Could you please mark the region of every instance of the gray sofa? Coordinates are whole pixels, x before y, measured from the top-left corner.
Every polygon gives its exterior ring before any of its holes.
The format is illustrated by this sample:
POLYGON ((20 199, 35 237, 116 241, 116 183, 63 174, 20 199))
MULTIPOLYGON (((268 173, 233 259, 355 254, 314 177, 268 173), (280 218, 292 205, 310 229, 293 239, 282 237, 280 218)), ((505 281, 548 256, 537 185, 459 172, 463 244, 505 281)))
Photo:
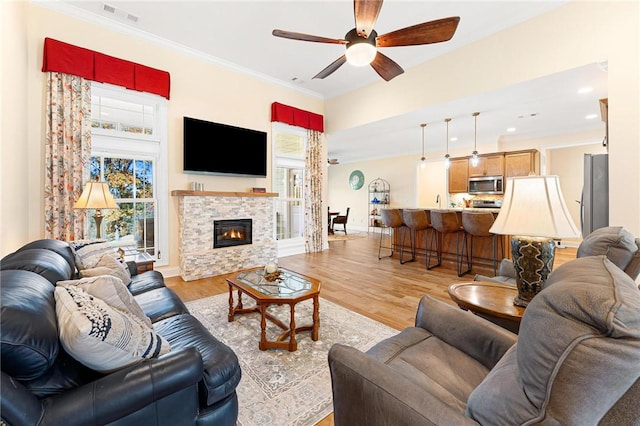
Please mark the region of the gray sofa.
POLYGON ((414 327, 407 328, 395 336, 380 342, 366 353, 343 345, 335 345, 328 354, 333 388, 334 420, 336 425, 458 425, 471 424, 494 425, 546 424, 561 425, 627 425, 640 423, 640 314, 640 292, 632 279, 605 256, 583 256, 556 268, 551 274, 545 287, 527 307, 517 336, 477 316, 426 296, 420 301, 414 327))

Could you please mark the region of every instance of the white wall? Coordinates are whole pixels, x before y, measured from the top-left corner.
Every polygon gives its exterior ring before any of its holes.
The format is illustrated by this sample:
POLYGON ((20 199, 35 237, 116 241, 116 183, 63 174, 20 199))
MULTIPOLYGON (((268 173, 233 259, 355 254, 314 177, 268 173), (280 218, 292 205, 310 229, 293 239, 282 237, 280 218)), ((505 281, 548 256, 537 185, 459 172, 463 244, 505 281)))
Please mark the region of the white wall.
POLYGON ((610 1, 606 2, 590 2, 574 0, 552 11, 413 68, 390 82, 379 82, 326 101, 328 132, 349 128, 510 85, 519 83, 588 64, 608 61, 610 152, 611 171, 610 176, 610 201, 611 223, 624 226, 636 235, 640 235, 640 103, 640 4, 636 2, 610 1))
MULTIPOLYGON (((33 239, 42 238, 44 234, 43 207, 44 106, 45 74, 41 72, 44 37, 49 37, 131 61, 167 71, 171 74, 171 98, 167 107, 168 121, 169 190, 188 189, 188 183, 194 177, 182 173, 182 116, 189 116, 264 131, 271 134, 270 107, 272 102, 280 102, 323 115, 323 100, 225 68, 203 58, 181 53, 157 43, 130 36, 90 23, 66 16, 28 2, 9 2, 9 7, 2 2, 3 59, 5 54, 4 44, 10 44, 11 64, 3 63, 3 110, 8 112, 8 106, 17 107, 9 117, 16 120, 5 132, 3 115, 2 162, 2 255, 33 239)), ((271 188, 270 178, 264 179, 197 176, 207 190, 232 191, 245 191, 254 186, 271 188)), ((175 267, 178 263, 178 199, 169 197, 169 263, 175 267)))
POLYGON ((416 202, 414 206, 424 208, 447 208, 447 183, 448 171, 446 168, 444 158, 431 161, 427 161, 424 168, 418 166, 417 170, 416 197, 416 202))
POLYGON ((351 207, 348 224, 348 228, 361 229, 367 230, 369 206, 367 185, 376 178, 381 178, 389 182, 390 188, 390 207, 410 207, 415 205, 416 187, 416 180, 415 176, 418 159, 413 156, 403 156, 394 158, 335 165, 330 166, 328 170, 329 193, 328 204, 332 211, 345 212, 347 207, 351 207), (352 190, 349 184, 349 176, 355 170, 359 170, 364 174, 365 184, 360 190, 352 190))
POLYGON ((29 190, 29 176, 28 151, 25 146, 26 142, 26 122, 28 114, 26 93, 27 89, 26 69, 27 55, 27 41, 24 35, 26 28, 26 2, 0 2, 0 121, 0 227, 2 235, 0 239, 0 253, 5 254, 13 250, 25 241, 25 234, 29 226, 28 221, 29 199, 26 195, 29 190))

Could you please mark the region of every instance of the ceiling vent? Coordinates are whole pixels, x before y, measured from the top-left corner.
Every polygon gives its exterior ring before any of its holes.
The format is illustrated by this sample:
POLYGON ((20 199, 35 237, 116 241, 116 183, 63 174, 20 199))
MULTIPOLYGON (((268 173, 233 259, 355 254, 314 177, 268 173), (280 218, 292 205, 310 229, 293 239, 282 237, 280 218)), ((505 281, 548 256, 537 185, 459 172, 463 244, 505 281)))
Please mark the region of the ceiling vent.
POLYGON ((133 23, 137 23, 140 18, 121 9, 118 9, 112 6, 107 4, 103 4, 103 9, 104 11, 114 15, 119 18, 123 20, 129 21, 133 23))

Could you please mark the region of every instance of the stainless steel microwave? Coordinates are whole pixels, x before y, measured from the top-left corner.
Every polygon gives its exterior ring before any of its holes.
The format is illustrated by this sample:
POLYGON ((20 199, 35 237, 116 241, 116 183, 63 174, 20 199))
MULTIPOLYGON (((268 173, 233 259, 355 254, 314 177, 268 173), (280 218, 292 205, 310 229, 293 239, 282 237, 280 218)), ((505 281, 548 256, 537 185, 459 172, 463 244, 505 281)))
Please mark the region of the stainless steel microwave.
POLYGON ((484 176, 482 177, 477 177, 469 178, 469 182, 468 189, 469 194, 503 194, 504 184, 503 186, 504 181, 503 176, 484 176))

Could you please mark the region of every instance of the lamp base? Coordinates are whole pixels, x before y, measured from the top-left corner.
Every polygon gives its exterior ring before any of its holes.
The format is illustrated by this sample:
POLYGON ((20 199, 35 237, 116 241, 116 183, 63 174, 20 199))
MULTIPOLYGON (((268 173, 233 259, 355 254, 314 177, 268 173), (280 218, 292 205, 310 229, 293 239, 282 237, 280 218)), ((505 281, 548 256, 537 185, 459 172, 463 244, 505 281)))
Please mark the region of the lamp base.
POLYGON ((516 283, 518 294, 514 300, 514 305, 526 307, 536 294, 541 291, 552 269, 555 255, 555 243, 553 239, 545 237, 512 236, 511 242, 511 246, 513 262, 516 273, 516 283))
POLYGON ((100 209, 96 209, 96 211, 93 217, 96 225, 96 238, 99 239, 101 238, 101 225, 103 218, 102 214, 100 209))

